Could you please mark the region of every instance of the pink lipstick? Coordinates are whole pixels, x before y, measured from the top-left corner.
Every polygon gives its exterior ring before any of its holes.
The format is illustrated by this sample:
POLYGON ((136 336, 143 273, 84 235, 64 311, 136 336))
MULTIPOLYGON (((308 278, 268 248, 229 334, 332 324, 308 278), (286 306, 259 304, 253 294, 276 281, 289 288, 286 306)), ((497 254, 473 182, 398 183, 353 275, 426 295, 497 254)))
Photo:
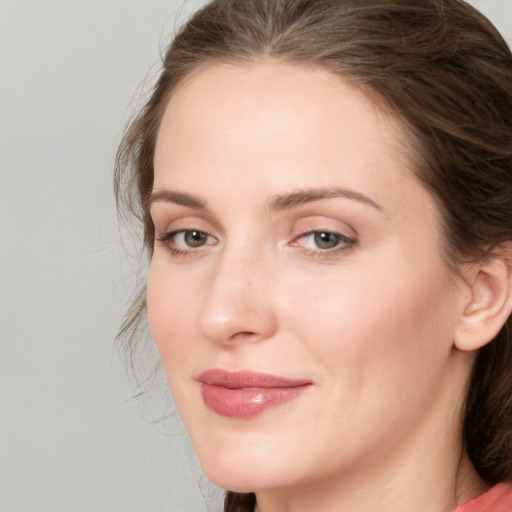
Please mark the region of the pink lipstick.
POLYGON ((296 398, 312 384, 310 381, 290 379, 246 370, 233 372, 219 369, 211 369, 200 374, 198 380, 201 385, 202 396, 206 406, 218 414, 227 417, 245 419, 255 416, 272 407, 283 404, 296 398))

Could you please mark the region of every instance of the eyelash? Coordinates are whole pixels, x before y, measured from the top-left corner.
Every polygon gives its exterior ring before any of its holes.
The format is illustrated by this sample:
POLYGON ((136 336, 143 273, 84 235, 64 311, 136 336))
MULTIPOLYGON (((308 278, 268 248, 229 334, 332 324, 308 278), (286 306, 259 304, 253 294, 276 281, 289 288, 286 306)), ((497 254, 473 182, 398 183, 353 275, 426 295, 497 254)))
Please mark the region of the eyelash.
POLYGON ((318 258, 332 258, 338 256, 354 247, 357 242, 357 240, 338 232, 327 230, 313 230, 297 236, 292 242, 291 245, 300 248, 306 255, 318 258), (308 237, 315 236, 318 235, 328 235, 332 236, 336 239, 337 245, 332 248, 323 249, 319 248, 313 249, 300 246, 299 242, 297 241, 306 239, 308 237))
POLYGON ((170 252, 171 256, 185 256, 189 255, 193 253, 196 254, 201 253, 205 246, 212 245, 215 244, 207 244, 199 246, 196 248, 185 249, 177 247, 173 244, 175 237, 181 234, 185 235, 188 233, 192 233, 194 232, 204 234, 208 238, 214 238, 206 232, 201 230, 195 229, 178 229, 180 230, 175 230, 165 233, 160 236, 156 238, 156 240, 166 246, 170 252))
MULTIPOLYGON (((319 258, 332 258, 352 248, 358 241, 354 238, 349 237, 338 232, 327 230, 312 230, 295 237, 289 245, 300 248, 307 256, 319 258), (314 249, 301 246, 298 241, 317 235, 330 235, 335 237, 337 244, 335 247, 326 249, 318 248, 314 249)), ((215 238, 204 231, 195 229, 181 229, 168 232, 156 238, 156 240, 166 246, 170 252, 171 256, 181 256, 198 255, 202 253, 207 246, 216 244, 206 243, 195 248, 184 249, 174 246, 175 237, 181 234, 184 235, 195 232, 212 239, 215 238)))

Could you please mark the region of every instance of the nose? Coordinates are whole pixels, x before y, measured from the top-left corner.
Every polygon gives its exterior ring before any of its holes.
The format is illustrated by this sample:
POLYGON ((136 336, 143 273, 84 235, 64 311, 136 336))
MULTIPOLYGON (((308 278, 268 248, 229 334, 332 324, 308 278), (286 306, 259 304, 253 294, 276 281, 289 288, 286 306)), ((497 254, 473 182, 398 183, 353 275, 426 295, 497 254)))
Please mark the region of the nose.
POLYGON ((273 301, 272 289, 275 282, 275 274, 270 263, 266 263, 261 255, 254 254, 250 255, 247 249, 234 249, 230 251, 225 250, 212 267, 203 301, 199 312, 198 327, 201 334, 208 340, 221 344, 233 344, 262 341, 271 337, 277 329, 277 317, 273 301))

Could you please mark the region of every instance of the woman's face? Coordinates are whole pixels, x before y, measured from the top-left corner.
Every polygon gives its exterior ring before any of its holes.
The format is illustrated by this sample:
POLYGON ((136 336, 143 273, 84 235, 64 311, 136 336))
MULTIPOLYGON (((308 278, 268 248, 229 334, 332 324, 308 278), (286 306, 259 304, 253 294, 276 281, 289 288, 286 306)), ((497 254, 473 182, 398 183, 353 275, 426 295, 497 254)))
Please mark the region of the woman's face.
POLYGON ((452 341, 464 299, 442 257, 438 207, 412 174, 404 129, 358 89, 319 68, 266 62, 245 67, 214 65, 197 73, 174 94, 163 117, 155 154, 155 178, 151 212, 157 235, 149 273, 147 304, 150 326, 179 412, 192 439, 204 471, 216 484, 239 491, 286 488, 343 477, 347 482, 359 475, 370 479, 370 468, 409 464, 429 457, 453 433, 468 367, 459 363, 452 341))

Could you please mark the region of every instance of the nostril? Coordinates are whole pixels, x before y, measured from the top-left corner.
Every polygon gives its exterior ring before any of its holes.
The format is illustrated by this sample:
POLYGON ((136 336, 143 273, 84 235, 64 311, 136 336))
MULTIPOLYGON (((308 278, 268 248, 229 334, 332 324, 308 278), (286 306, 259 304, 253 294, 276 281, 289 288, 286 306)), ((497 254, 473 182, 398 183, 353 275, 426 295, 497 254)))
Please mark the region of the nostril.
POLYGON ((234 341, 232 342, 243 341, 251 341, 251 339, 261 338, 262 336, 257 334, 257 333, 249 331, 242 331, 244 332, 239 332, 235 333, 230 337, 228 341, 234 341))

